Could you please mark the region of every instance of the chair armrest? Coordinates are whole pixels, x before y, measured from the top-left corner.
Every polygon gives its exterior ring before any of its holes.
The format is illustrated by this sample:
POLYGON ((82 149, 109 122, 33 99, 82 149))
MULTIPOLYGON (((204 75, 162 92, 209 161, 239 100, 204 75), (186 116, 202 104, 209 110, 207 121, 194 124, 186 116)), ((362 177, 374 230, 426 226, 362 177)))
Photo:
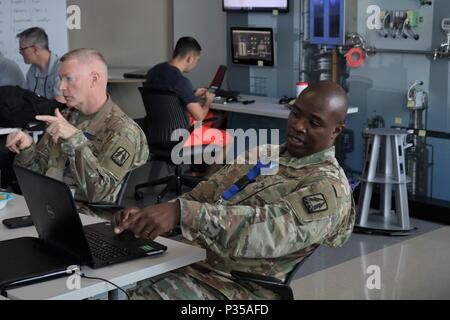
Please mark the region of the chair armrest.
POLYGON ((284 283, 279 279, 273 277, 239 271, 231 271, 231 275, 239 282, 252 282, 262 287, 272 291, 279 295, 282 300, 293 300, 293 293, 291 287, 287 284, 284 283))
POLYGON ((195 188, 199 183, 207 180, 202 177, 198 177, 185 174, 183 176, 182 174, 183 183, 187 185, 187 186, 191 188, 195 188))

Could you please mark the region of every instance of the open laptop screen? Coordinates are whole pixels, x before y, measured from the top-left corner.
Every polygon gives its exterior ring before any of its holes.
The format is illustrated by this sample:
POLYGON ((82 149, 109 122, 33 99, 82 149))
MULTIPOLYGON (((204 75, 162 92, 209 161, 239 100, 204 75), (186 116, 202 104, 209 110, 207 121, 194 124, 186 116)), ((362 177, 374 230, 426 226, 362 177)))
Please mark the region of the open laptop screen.
POLYGON ((223 65, 220 65, 217 70, 213 80, 211 83, 208 91, 212 93, 216 93, 214 92, 221 87, 227 70, 227 67, 223 65))

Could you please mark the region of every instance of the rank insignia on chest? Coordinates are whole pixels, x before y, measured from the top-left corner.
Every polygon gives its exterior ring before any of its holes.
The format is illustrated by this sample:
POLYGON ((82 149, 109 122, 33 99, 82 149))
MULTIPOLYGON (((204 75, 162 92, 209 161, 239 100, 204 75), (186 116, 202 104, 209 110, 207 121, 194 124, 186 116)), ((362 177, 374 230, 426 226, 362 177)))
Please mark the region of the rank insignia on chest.
POLYGON ((113 154, 111 158, 114 163, 121 167, 123 167, 123 166, 129 158, 130 157, 130 153, 125 149, 123 147, 119 147, 115 153, 113 154))
POLYGON ((325 198, 323 194, 314 194, 316 195, 307 196, 303 198, 303 202, 309 213, 312 214, 322 212, 328 210, 328 205, 325 198))

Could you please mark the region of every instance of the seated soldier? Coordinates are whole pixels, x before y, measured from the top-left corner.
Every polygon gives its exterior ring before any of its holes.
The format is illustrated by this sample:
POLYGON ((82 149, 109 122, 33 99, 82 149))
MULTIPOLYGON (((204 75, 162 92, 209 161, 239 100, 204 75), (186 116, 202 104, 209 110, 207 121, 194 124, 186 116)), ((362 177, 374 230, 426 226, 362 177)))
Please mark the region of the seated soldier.
POLYGON ((76 200, 83 202, 115 202, 126 174, 130 171, 146 163, 149 153, 145 135, 137 124, 125 114, 111 99, 107 93, 108 70, 104 59, 100 53, 92 49, 79 49, 68 53, 61 58, 61 68, 60 72, 61 82, 60 88, 69 107, 61 113, 57 108, 54 116, 36 116, 37 120, 46 122, 48 126, 45 134, 37 145, 29 135, 21 131, 10 134, 7 140, 7 147, 17 154, 15 163, 64 182, 72 188, 76 200))
POLYGON ((207 250, 207 259, 203 262, 174 271, 140 283, 136 289, 129 291, 133 299, 274 299, 279 298, 276 294, 253 283, 243 284, 229 274, 234 270, 275 277, 282 280, 313 250, 320 245, 340 247, 351 237, 355 219, 355 212, 351 189, 344 172, 335 158, 334 141, 343 129, 348 106, 347 94, 338 84, 323 81, 306 89, 297 100, 289 117, 286 144, 279 147, 278 159, 273 151, 269 158, 278 165, 278 172, 273 175, 258 175, 258 165, 227 165, 207 181, 200 184, 192 191, 178 198, 175 202, 142 208, 130 208, 116 214, 113 218, 116 234, 128 230, 140 237, 153 239, 170 230, 180 222, 184 239, 207 250), (251 170, 256 178, 236 189, 229 188, 251 170))

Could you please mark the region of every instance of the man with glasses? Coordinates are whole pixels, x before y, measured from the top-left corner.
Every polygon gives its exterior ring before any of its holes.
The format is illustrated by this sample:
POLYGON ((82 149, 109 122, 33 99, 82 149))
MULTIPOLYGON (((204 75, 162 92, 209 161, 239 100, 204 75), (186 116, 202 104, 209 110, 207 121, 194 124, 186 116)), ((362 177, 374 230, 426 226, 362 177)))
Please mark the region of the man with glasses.
POLYGON ((26 64, 32 64, 26 76, 27 89, 40 96, 50 99, 54 99, 62 103, 66 102, 59 89, 60 83, 59 75, 60 65, 58 56, 52 53, 49 49, 49 44, 48 37, 45 31, 38 27, 33 27, 23 31, 16 36, 19 38, 19 51, 22 56, 26 64))
MULTIPOLYGON (((17 35, 19 42, 19 51, 23 58, 26 64, 31 64, 26 76, 26 82, 24 88, 29 90, 38 96, 64 103, 66 102, 60 90, 60 81, 59 77, 60 67, 59 57, 49 50, 49 42, 47 34, 42 28, 37 27, 33 27, 23 31, 17 35)), ((5 137, 0 137, 0 156, 1 186, 5 188, 11 185, 15 192, 20 192, 15 180, 15 176, 11 166, 14 159, 14 154, 4 147, 5 141, 5 137)))

